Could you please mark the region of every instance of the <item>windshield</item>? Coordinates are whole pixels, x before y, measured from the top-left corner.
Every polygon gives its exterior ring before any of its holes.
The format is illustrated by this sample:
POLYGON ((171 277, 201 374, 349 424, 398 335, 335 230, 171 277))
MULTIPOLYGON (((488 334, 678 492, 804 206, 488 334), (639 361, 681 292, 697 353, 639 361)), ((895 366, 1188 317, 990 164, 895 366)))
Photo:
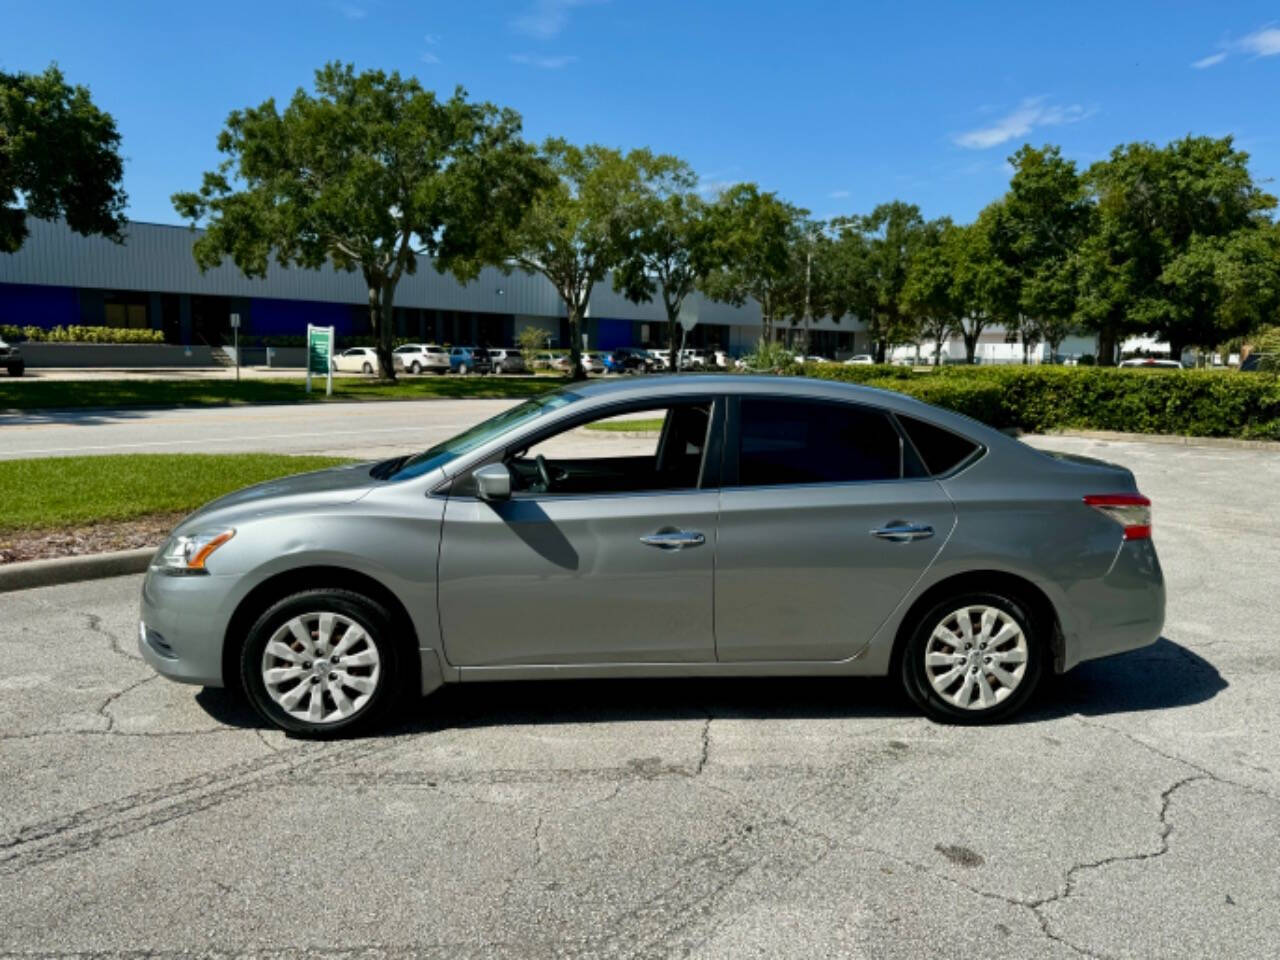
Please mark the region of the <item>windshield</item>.
POLYGON ((547 395, 530 399, 422 452, 399 461, 393 460, 374 468, 374 477, 398 481, 420 476, 449 462, 457 457, 481 446, 501 434, 580 399, 580 395, 566 391, 558 391, 547 395))

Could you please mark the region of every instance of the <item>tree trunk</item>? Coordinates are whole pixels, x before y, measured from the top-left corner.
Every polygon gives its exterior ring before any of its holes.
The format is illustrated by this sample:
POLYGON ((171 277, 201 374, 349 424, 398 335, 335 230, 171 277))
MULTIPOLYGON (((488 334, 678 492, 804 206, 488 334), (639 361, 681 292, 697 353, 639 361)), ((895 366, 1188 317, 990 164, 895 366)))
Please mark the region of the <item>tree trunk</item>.
POLYGON ((886 362, 887 346, 887 341, 883 339, 877 339, 874 343, 874 361, 878 364, 882 364, 886 362))
POLYGON ((571 304, 569 310, 568 321, 570 344, 570 379, 575 380, 585 380, 587 376, 581 362, 581 332, 586 310, 586 296, 581 302, 571 304))
POLYGON ((670 370, 674 371, 678 369, 678 356, 679 352, 678 337, 678 331, 680 327, 678 319, 679 309, 678 305, 673 308, 669 303, 667 307, 668 323, 668 346, 669 352, 668 361, 670 370))
POLYGON ((369 316, 381 376, 392 381, 396 379, 392 353, 393 329, 393 307, 395 287, 394 282, 384 282, 380 284, 371 278, 366 278, 368 283, 369 316))
POLYGON ((1116 338, 1115 331, 1107 325, 1099 330, 1098 339, 1098 347, 1097 366, 1114 366, 1115 362, 1116 338))
POLYGON ((966 330, 963 334, 963 338, 966 352, 966 363, 971 365, 975 363, 977 341, 981 330, 976 329, 971 332, 966 330))

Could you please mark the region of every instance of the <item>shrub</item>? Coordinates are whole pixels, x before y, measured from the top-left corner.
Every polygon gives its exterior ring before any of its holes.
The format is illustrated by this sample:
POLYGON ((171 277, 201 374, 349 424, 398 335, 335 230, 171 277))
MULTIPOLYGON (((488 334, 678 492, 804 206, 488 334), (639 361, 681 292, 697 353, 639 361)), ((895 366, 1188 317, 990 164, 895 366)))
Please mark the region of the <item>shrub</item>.
POLYGON ((1141 433, 1280 439, 1280 378, 1273 375, 1212 371, 1183 371, 1043 366, 949 367, 926 373, 901 375, 900 368, 866 367, 814 364, 803 371, 810 376, 854 382, 905 393, 924 401, 974 417, 994 427, 1040 432, 1057 428, 1099 429, 1141 433))
POLYGON ((755 351, 742 357, 746 369, 759 372, 771 372, 783 373, 794 372, 797 368, 794 351, 783 343, 762 338, 757 342, 755 351))
POLYGON ((165 343, 163 330, 75 325, 63 326, 59 325, 49 329, 28 325, 21 328, 10 325, 5 325, 0 328, 0 337, 11 342, 24 341, 37 342, 112 344, 161 344, 165 343))

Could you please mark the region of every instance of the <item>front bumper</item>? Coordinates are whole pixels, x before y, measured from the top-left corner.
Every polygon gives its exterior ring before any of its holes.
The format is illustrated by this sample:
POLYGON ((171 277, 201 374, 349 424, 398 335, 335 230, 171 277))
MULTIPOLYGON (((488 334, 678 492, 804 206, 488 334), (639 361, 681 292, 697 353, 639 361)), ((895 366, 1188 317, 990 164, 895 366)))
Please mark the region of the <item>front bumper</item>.
POLYGON ((221 688, 224 684, 222 658, 226 627, 234 607, 231 594, 239 578, 235 576, 172 576, 150 568, 145 576, 140 606, 139 648, 143 657, 157 672, 172 680, 221 688))
POLYGON ((1153 542, 1149 539, 1123 542, 1110 569, 1102 578, 1078 582, 1068 592, 1068 602, 1077 613, 1078 621, 1065 639, 1061 670, 1067 670, 1081 662, 1133 650, 1154 643, 1161 635, 1165 617, 1166 592, 1162 572, 1153 542))

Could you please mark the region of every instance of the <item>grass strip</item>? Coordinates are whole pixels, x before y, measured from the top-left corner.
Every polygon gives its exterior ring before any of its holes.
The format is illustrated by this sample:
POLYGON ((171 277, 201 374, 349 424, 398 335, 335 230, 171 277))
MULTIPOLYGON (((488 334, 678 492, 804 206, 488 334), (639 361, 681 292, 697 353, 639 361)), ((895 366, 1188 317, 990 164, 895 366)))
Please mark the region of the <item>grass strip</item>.
POLYGON ((51 530, 107 521, 125 521, 156 514, 189 512, 213 499, 240 488, 279 477, 351 462, 344 458, 247 453, 243 454, 138 454, 0 461, 0 533, 51 530))
POLYGON ((26 381, 0 377, 0 411, 80 408, 177 407, 198 407, 249 404, 484 398, 523 398, 548 392, 566 384, 564 378, 542 377, 441 376, 424 378, 404 378, 394 383, 350 378, 335 378, 333 397, 325 397, 323 382, 313 385, 313 392, 307 395, 302 378, 233 381, 219 379, 147 380, 26 381))

